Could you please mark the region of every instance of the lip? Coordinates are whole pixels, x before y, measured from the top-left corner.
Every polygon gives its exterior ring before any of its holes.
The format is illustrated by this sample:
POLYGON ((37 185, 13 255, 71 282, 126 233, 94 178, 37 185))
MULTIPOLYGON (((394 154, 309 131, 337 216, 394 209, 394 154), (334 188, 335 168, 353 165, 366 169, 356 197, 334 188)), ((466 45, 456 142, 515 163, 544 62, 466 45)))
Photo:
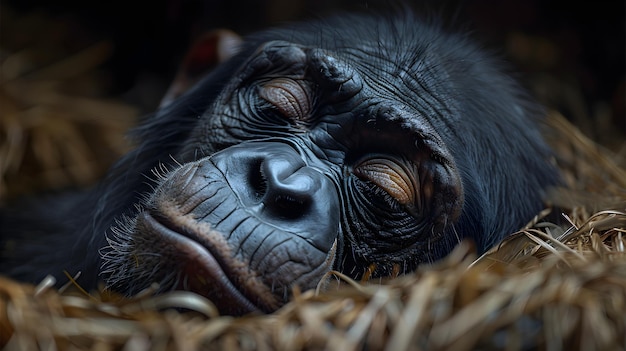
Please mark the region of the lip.
POLYGON ((178 289, 195 292, 210 299, 222 314, 231 314, 238 315, 261 311, 262 309, 249 300, 229 278, 216 257, 211 254, 210 250, 191 238, 184 235, 172 229, 146 211, 138 215, 138 219, 144 228, 169 245, 177 252, 185 255, 180 258, 182 269, 187 277, 179 284, 178 289))

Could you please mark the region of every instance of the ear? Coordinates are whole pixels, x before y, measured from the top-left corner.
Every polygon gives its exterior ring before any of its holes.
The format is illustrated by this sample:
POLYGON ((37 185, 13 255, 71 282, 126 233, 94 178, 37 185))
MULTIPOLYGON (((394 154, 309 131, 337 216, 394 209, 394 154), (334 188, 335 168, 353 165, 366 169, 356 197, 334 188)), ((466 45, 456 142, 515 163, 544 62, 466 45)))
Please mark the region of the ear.
POLYGON ((161 101, 159 108, 163 108, 185 92, 196 83, 199 79, 207 74, 213 69, 236 54, 239 50, 242 40, 240 36, 231 31, 223 29, 218 29, 204 34, 196 40, 186 55, 173 81, 165 95, 161 101))

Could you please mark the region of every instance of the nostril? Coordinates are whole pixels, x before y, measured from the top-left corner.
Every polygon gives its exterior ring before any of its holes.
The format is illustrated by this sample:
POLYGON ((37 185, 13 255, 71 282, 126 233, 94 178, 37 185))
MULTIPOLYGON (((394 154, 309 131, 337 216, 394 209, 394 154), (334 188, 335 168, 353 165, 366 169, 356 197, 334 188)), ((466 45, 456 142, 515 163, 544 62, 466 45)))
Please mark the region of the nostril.
POLYGON ((272 199, 268 199, 266 205, 279 217, 287 219, 295 219, 301 217, 305 213, 306 213, 310 205, 311 200, 309 196, 298 196, 293 194, 283 193, 279 193, 274 195, 272 199))
POLYGON ((267 191, 267 179, 264 173, 263 166, 263 159, 254 160, 250 168, 250 172, 248 174, 248 184, 250 185, 250 189, 254 198, 260 200, 263 198, 267 191))

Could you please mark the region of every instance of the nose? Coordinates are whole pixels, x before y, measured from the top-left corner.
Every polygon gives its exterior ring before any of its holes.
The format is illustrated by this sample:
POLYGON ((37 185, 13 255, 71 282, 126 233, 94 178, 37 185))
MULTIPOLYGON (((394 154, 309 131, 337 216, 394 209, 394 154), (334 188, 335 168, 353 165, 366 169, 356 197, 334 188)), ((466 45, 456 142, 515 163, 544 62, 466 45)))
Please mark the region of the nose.
POLYGON ((308 236, 307 240, 311 241, 318 249, 329 250, 336 236, 339 224, 339 196, 331 179, 323 173, 325 165, 319 160, 305 160, 295 148, 283 142, 248 142, 227 148, 213 155, 210 160, 224 176, 241 204, 261 220, 286 231, 308 236))
POLYGON ((287 154, 279 154, 261 160, 258 170, 254 164, 249 171, 249 177, 256 188, 255 193, 264 205, 273 215, 287 219, 296 219, 303 216, 310 210, 316 197, 321 196, 320 192, 323 181, 323 175, 310 167, 306 166, 300 158, 287 154))

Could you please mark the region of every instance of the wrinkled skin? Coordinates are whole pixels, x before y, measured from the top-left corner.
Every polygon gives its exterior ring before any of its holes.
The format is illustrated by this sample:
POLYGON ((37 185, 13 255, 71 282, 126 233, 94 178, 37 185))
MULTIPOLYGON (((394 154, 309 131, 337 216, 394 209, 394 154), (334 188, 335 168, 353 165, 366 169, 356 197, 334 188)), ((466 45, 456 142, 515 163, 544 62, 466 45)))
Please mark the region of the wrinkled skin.
POLYGON ((75 194, 58 199, 38 200, 35 207, 6 209, 1 224, 3 238, 2 270, 17 278, 34 282, 51 273, 63 282, 63 269, 72 275, 81 272, 78 282, 89 289, 102 279, 109 288, 131 295, 159 282, 161 291, 184 288, 211 298, 223 313, 237 314, 275 310, 287 301, 294 285, 304 290, 316 287, 326 272, 335 269, 353 277, 395 275, 441 258, 464 238, 471 238, 482 252, 525 224, 542 208, 542 191, 558 182, 557 173, 549 162, 550 155, 537 130, 539 110, 527 100, 514 82, 500 71, 497 64, 465 39, 408 16, 390 19, 345 16, 263 32, 248 38, 233 57, 221 64, 186 93, 165 106, 134 131, 139 146, 119 161, 99 187, 86 194, 75 194), (28 221, 35 214, 40 222, 28 221))

